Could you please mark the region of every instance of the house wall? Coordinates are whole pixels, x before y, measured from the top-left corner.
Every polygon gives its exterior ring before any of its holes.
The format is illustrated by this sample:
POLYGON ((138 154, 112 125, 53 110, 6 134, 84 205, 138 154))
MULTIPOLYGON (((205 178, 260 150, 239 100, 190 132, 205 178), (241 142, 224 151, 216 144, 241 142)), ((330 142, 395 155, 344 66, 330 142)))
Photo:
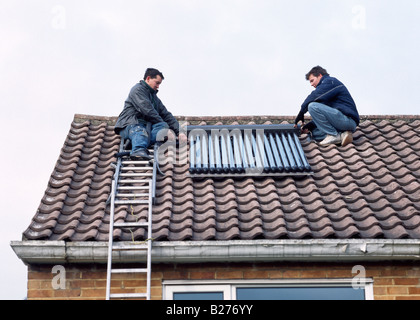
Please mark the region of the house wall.
MULTIPOLYGON (((420 263, 351 263, 347 264, 323 263, 247 263, 177 264, 173 265, 167 264, 153 265, 151 299, 162 300, 162 280, 206 280, 275 279, 300 279, 353 278, 352 268, 356 265, 362 265, 366 271, 366 277, 374 279, 374 298, 378 300, 412 299, 420 300, 420 263)), ((106 287, 106 265, 99 265, 80 264, 59 266, 53 269, 54 265, 32 265, 28 267, 28 299, 104 299, 106 287)), ((112 276, 112 293, 125 292, 145 292, 146 280, 146 274, 117 274, 112 276)))

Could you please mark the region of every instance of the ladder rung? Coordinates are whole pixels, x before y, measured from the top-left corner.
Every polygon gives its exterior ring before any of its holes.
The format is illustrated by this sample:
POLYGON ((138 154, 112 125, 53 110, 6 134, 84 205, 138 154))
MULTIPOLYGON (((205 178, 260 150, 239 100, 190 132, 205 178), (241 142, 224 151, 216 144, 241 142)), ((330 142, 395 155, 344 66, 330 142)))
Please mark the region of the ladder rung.
MULTIPOLYGON (((149 153, 152 152, 154 152, 154 148, 152 147, 148 147, 147 149, 149 153)), ((122 150, 126 152, 130 152, 133 150, 128 149, 130 150, 124 150, 126 149, 122 150)))
POLYGON ((119 183, 148 183, 152 180, 151 179, 145 180, 139 180, 130 179, 126 180, 119 180, 119 183))
POLYGON ((141 160, 139 161, 132 161, 126 160, 128 161, 122 161, 122 164, 127 165, 147 165, 151 164, 150 161, 141 160))
POLYGON ((149 170, 149 171, 153 170, 153 167, 123 167, 122 166, 121 171, 132 171, 149 170))
POLYGON ((125 222, 123 223, 114 223, 114 228, 124 228, 141 227, 148 227, 148 222, 125 222))
POLYGON ((113 245, 112 250, 117 251, 135 250, 146 250, 148 249, 148 245, 146 244, 126 244, 124 245, 113 245))
POLYGON ((116 197, 123 197, 121 198, 128 197, 147 197, 150 195, 147 193, 118 193, 117 192, 116 197))
POLYGON ((119 274, 134 273, 147 273, 147 268, 133 268, 129 269, 113 269, 112 268, 111 273, 119 274))
MULTIPOLYGON (((131 156, 130 158, 127 157, 122 159, 125 159, 125 161, 147 161, 145 160, 135 160, 131 159, 131 156)), ((154 149, 147 149, 147 151, 148 151, 150 155, 154 154, 154 149)), ((131 153, 132 150, 123 150, 120 152, 127 152, 131 153)))
POLYGON ((124 294, 110 294, 110 298, 112 299, 112 298, 116 299, 121 298, 147 298, 147 294, 145 293, 128 293, 124 294))
POLYGON ((115 200, 115 204, 148 204, 149 202, 149 200, 115 200))
POLYGON ((121 190, 149 190, 149 186, 120 186, 116 189, 121 190))
POLYGON ((153 176, 153 173, 120 173, 120 177, 144 177, 153 176))

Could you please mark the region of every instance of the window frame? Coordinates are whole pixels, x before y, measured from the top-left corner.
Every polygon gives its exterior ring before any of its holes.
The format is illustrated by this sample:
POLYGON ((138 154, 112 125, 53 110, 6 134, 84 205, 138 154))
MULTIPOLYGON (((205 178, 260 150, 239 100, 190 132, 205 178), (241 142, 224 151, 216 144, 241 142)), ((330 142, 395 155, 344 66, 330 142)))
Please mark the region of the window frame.
MULTIPOLYGON (((236 288, 263 287, 298 287, 302 288, 309 287, 332 287, 352 287, 353 282, 353 278, 341 278, 339 279, 298 279, 248 280, 165 280, 162 284, 162 294, 163 300, 173 300, 173 293, 178 292, 223 292, 224 296, 224 300, 236 300, 236 288)), ((357 286, 361 287, 365 293, 365 300, 374 300, 373 287, 373 278, 358 278, 357 286)))
POLYGON ((184 293, 189 292, 187 293, 202 292, 223 292, 224 300, 232 300, 231 289, 230 285, 226 284, 202 284, 194 282, 190 284, 179 283, 181 284, 174 283, 176 284, 169 284, 165 283, 171 281, 164 281, 163 286, 163 300, 173 300, 173 293, 184 293))

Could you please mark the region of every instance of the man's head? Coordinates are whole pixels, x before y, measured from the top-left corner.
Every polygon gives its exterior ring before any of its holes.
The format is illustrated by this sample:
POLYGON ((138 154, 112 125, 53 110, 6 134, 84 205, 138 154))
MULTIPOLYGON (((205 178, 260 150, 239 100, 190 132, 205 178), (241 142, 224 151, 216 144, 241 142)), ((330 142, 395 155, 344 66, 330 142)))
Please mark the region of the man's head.
POLYGON ((317 87, 320 81, 324 75, 329 75, 325 69, 319 66, 315 66, 317 67, 313 67, 306 75, 306 80, 309 80, 310 84, 315 88, 317 87))
POLYGON ((163 74, 158 70, 153 68, 148 68, 145 73, 144 78, 143 80, 153 89, 157 91, 164 78, 163 74))

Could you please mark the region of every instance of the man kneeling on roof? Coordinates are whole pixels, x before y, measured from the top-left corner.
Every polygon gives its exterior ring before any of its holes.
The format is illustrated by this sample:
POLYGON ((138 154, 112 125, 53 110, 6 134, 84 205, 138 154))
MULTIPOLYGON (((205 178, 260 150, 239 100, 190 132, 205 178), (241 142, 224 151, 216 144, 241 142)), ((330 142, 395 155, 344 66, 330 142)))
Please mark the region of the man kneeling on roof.
POLYGON ((302 132, 305 133, 311 132, 312 138, 316 141, 320 141, 318 145, 325 146, 335 144, 340 144, 344 146, 352 142, 353 138, 352 134, 355 130, 360 120, 358 112, 354 101, 347 88, 337 79, 329 75, 326 70, 318 65, 310 70, 308 74, 306 74, 306 78, 315 89, 305 100, 295 121, 295 128, 301 120, 304 125, 304 115, 308 110, 313 120, 302 127, 302 132))
POLYGON ((160 141, 167 137, 172 140, 174 131, 180 141, 187 141, 186 135, 180 131, 180 127, 178 122, 172 114, 166 108, 157 96, 159 87, 164 78, 162 73, 158 70, 153 68, 148 68, 145 73, 144 78, 132 88, 126 101, 123 110, 119 116, 115 126, 115 132, 120 135, 123 139, 131 139, 132 149, 130 156, 132 160, 145 159, 149 160, 152 158, 146 149, 157 141, 160 141))

